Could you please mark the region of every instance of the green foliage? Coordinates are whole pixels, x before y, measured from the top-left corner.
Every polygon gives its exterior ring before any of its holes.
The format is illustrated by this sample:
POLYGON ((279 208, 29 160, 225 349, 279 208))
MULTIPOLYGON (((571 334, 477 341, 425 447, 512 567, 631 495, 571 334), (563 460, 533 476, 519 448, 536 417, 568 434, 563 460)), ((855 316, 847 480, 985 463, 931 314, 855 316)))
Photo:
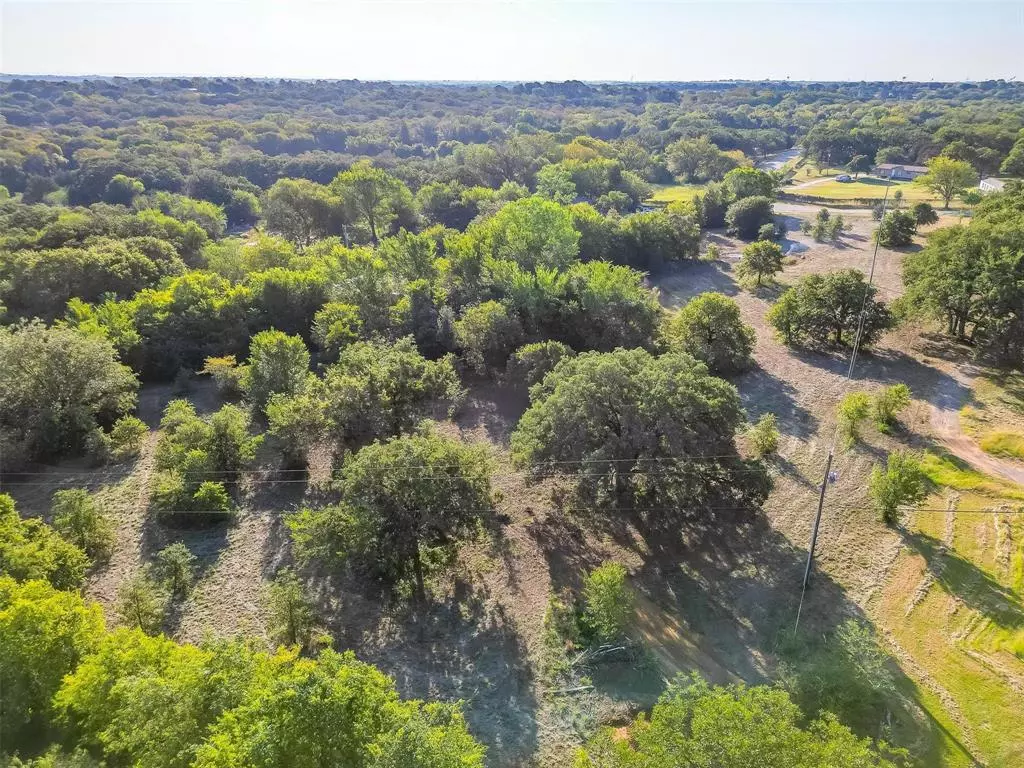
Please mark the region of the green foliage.
POLYGON ((774 223, 774 212, 771 198, 759 195, 744 198, 733 203, 728 207, 725 219, 729 232, 745 240, 755 240, 762 225, 774 223))
POLYGON ((516 350, 509 359, 508 368, 509 378, 528 387, 538 383, 550 372, 554 369, 561 360, 572 357, 575 353, 568 345, 555 341, 545 341, 525 345, 516 350))
POLYGON ((768 321, 774 326, 785 343, 795 345, 810 342, 821 345, 832 343, 840 345, 846 340, 852 341, 858 327, 862 306, 865 314, 861 344, 867 346, 892 325, 892 317, 887 307, 875 298, 877 290, 866 282, 862 273, 856 270, 845 270, 839 272, 807 275, 780 296, 767 315, 768 321))
POLYGON ((869 494, 876 509, 884 521, 891 524, 897 523, 899 507, 919 503, 926 495, 925 476, 918 458, 911 454, 901 451, 896 451, 889 454, 885 468, 876 466, 872 471, 869 482, 869 494))
POLYGON ((461 391, 450 357, 431 362, 420 355, 411 339, 405 338, 391 344, 376 342, 359 342, 346 347, 342 352, 337 363, 328 368, 324 380, 326 419, 330 430, 337 441, 359 442, 410 432, 427 413, 430 406, 440 400, 452 400, 458 397, 461 391))
POLYGON ((119 363, 113 346, 105 339, 63 327, 50 327, 34 322, 22 326, 0 328, 0 442, 5 443, 5 468, 24 461, 65 455, 82 450, 87 435, 105 421, 109 422, 134 407, 137 382, 129 370, 119 363))
POLYGON ((264 211, 268 228, 300 247, 308 246, 317 238, 340 232, 340 216, 341 200, 326 187, 305 179, 280 179, 267 191, 264 211))
POLYGON ((867 393, 857 391, 846 394, 839 403, 838 410, 838 416, 840 424, 840 429, 848 444, 852 444, 859 436, 858 432, 859 426, 869 415, 871 408, 871 401, 867 393))
POLYGON ((568 205, 572 203, 576 197, 577 189, 570 172, 563 164, 550 164, 540 169, 537 174, 537 194, 559 203, 568 205))
POLYGON ((247 411, 233 405, 226 405, 205 419, 199 417, 190 402, 176 399, 167 405, 161 424, 161 436, 156 449, 156 466, 161 472, 154 485, 151 500, 161 518, 169 522, 220 520, 230 508, 230 499, 224 484, 236 481, 235 475, 253 461, 264 437, 250 435, 251 418, 247 411))
POLYGON ((116 174, 109 180, 104 193, 104 201, 113 204, 130 206, 136 197, 145 192, 145 185, 137 179, 131 178, 122 174, 116 174))
POLYGON ((749 167, 740 167, 732 170, 725 174, 723 181, 735 200, 758 196, 770 199, 774 197, 778 186, 777 179, 771 172, 749 167))
POLYGON ((134 573, 122 582, 118 589, 115 611, 122 624, 130 628, 140 630, 146 634, 155 635, 160 631, 165 615, 167 596, 151 575, 148 570, 141 570, 134 573))
POLYGON ((571 462, 579 474, 579 491, 604 503, 622 496, 643 500, 645 505, 696 510, 713 499, 729 501, 739 506, 762 499, 768 488, 768 478, 754 465, 735 458, 734 434, 744 418, 735 387, 709 374, 706 366, 683 353, 671 353, 656 358, 643 350, 619 350, 609 353, 586 353, 561 362, 542 382, 531 389, 531 404, 510 439, 514 462, 543 473, 555 462, 571 462))
POLYGON ((780 435, 777 425, 777 420, 775 415, 771 413, 765 413, 758 420, 746 433, 756 453, 760 457, 773 454, 777 451, 780 435))
POLYGON ((873 417, 878 428, 883 432, 888 432, 895 423, 899 413, 911 404, 911 393, 906 384, 900 383, 882 388, 875 396, 873 403, 873 417))
POLYGON ((761 768, 792 768, 797 765, 812 768, 896 768, 885 745, 875 746, 870 739, 859 739, 833 716, 827 714, 806 724, 799 709, 781 689, 764 686, 747 688, 741 684, 725 687, 712 687, 698 677, 677 679, 662 695, 648 719, 642 716, 632 723, 629 740, 616 740, 610 729, 604 730, 587 746, 575 765, 581 768, 624 768, 642 765, 651 768, 671 768, 687 765, 757 766, 761 768))
POLYGON ((703 293, 692 299, 666 321, 664 335, 671 351, 686 353, 705 363, 712 374, 723 376, 730 376, 748 369, 753 363, 752 353, 755 336, 753 329, 742 322, 738 304, 733 300, 719 293, 703 293))
POLYGON ((939 221, 939 216, 930 203, 923 201, 917 203, 912 207, 911 211, 918 227, 934 224, 939 221))
POLYGON ((249 359, 240 381, 241 388, 257 406, 264 408, 271 396, 276 394, 295 395, 301 390, 307 380, 310 364, 310 355, 302 339, 296 336, 289 336, 279 331, 269 330, 256 334, 250 342, 249 359))
POLYGON ((594 639, 602 643, 608 643, 622 638, 632 617, 634 608, 634 596, 626 581, 626 570, 620 563, 608 562, 596 568, 585 576, 583 588, 583 609, 581 619, 583 624, 594 639))
MULTIPOLYGON (((679 203, 673 203, 663 210, 635 214, 625 219, 621 226, 622 250, 627 264, 640 269, 655 270, 666 264, 697 257, 700 243, 700 222, 692 207, 679 203)), ((618 254, 613 254, 616 260, 623 257, 618 254)))
POLYGON ((957 195, 969 188, 977 186, 978 182, 978 175, 972 166, 967 162, 940 155, 931 159, 928 163, 928 172, 914 180, 914 184, 919 184, 928 188, 943 199, 944 207, 948 208, 952 199, 957 195))
POLYGON ((121 462, 138 457, 141 453, 144 440, 149 435, 149 427, 138 417, 128 415, 120 418, 115 422, 109 434, 112 458, 116 461, 121 462))
POLYGON ((313 340, 321 352, 322 359, 329 361, 336 361, 341 349, 357 340, 359 336, 362 324, 359 306, 337 302, 328 302, 315 314, 311 333, 313 340))
POLYGON ((541 267, 566 268, 578 256, 580 235, 573 226, 568 208, 536 196, 509 203, 501 208, 493 217, 472 226, 467 231, 484 253, 494 259, 514 261, 526 270, 541 267))
POLYGON ((777 273, 782 271, 783 254, 780 246, 776 243, 762 239, 744 246, 742 253, 742 258, 737 268, 737 275, 742 280, 754 276, 757 287, 761 285, 764 277, 771 278, 777 273))
POLYGON ((294 645, 304 649, 311 647, 314 616, 313 609, 306 595, 301 582, 292 570, 286 569, 278 573, 267 589, 268 629, 272 639, 277 643, 290 647, 294 645))
POLYGON ((917 228, 917 222, 914 214, 910 211, 897 210, 886 213, 881 222, 876 236, 880 244, 887 247, 903 247, 911 244, 917 228))
POLYGON ((234 355, 226 355, 226 356, 206 358, 203 367, 198 373, 211 376, 219 394, 225 397, 234 397, 242 394, 242 381, 245 367, 238 364, 234 355))
POLYGON ((347 220, 356 224, 356 234, 369 234, 369 239, 374 245, 393 227, 412 224, 412 196, 405 184, 382 169, 373 167, 368 161, 359 161, 346 171, 339 173, 329 186, 330 191, 340 198, 347 220))
POLYGON ((113 525, 109 518, 98 508, 87 490, 80 489, 58 491, 54 493, 51 506, 51 515, 54 527, 62 537, 82 550, 95 562, 105 562, 111 556, 116 539, 113 525))
POLYGON ((4 749, 12 752, 22 746, 33 748, 46 735, 51 718, 51 701, 65 675, 73 672, 82 656, 94 650, 103 630, 103 618, 98 605, 85 603, 77 593, 58 590, 45 581, 31 580, 20 584, 8 576, 0 574, 0 688, 3 692, 3 705, 0 709, 0 730, 4 738, 4 749))
POLYGON ((836 242, 844 230, 845 222, 842 216, 838 214, 834 215, 826 208, 822 208, 818 213, 813 224, 806 221, 802 222, 801 230, 808 234, 812 235, 816 242, 836 242))
POLYGON ((289 520, 297 556, 304 560, 319 558, 334 562, 350 558, 393 584, 411 578, 420 601, 425 595, 425 574, 434 552, 441 553, 469 534, 492 508, 489 458, 485 447, 468 445, 430 434, 400 437, 368 445, 349 457, 342 467, 339 485, 342 501, 339 506, 305 510, 289 520))
POLYGON ((154 576, 169 593, 174 596, 186 596, 191 589, 195 579, 196 558, 184 543, 177 542, 164 548, 157 553, 154 565, 154 576))
POLYGON ((521 324, 515 314, 511 314, 505 305, 496 301, 489 301, 467 308, 454 325, 455 340, 462 349, 467 363, 479 373, 503 369, 509 356, 523 341, 523 332, 521 324))
POLYGON ((326 434, 327 426, 323 386, 319 380, 312 376, 298 394, 289 396, 281 394, 272 395, 265 408, 268 425, 268 434, 275 439, 281 450, 286 468, 302 469, 306 467, 309 452, 316 442, 326 434))
POLYGON ((90 559, 83 550, 66 540, 53 529, 38 518, 21 519, 16 510, 13 499, 8 494, 0 494, 0 576, 9 576, 17 580, 46 580, 58 589, 73 589, 80 586, 90 559))
POLYGON ((719 180, 737 166, 737 160, 721 150, 704 135, 693 139, 684 138, 666 146, 666 159, 668 168, 680 181, 693 182, 719 180))

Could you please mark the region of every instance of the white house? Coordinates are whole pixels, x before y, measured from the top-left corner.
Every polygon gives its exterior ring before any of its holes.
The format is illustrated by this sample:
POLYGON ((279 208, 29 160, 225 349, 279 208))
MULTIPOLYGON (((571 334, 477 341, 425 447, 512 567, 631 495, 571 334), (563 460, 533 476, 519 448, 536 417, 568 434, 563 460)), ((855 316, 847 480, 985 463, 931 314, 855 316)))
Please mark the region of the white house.
POLYGON ((1005 182, 1004 180, 992 177, 988 177, 981 180, 979 184, 979 189, 984 192, 1000 192, 1004 190, 1005 186, 1005 182))

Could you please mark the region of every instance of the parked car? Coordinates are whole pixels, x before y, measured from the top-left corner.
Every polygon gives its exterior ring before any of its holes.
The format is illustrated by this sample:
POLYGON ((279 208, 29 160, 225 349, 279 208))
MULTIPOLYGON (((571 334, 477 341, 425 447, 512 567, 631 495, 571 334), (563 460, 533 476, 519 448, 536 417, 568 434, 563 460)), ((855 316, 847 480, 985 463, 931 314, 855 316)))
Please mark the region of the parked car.
POLYGON ((836 177, 836 181, 841 182, 852 182, 853 178, 847 174, 841 174, 836 177))

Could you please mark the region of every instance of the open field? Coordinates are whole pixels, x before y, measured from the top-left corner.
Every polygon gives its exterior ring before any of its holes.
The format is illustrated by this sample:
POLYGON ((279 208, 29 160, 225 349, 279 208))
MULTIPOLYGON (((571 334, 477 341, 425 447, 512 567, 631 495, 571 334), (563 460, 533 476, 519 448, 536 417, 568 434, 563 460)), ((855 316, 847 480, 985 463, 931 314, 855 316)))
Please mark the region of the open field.
POLYGON ((687 202, 704 189, 705 185, 695 184, 668 184, 666 185, 657 184, 652 185, 653 191, 652 196, 645 201, 649 204, 660 205, 666 205, 673 202, 687 202))
MULTIPOLYGON (((794 179, 796 183, 783 189, 783 195, 820 198, 831 201, 882 200, 888 186, 890 201, 895 190, 902 191, 904 203, 924 201, 929 202, 938 208, 942 207, 943 201, 926 188, 910 182, 893 181, 867 176, 863 176, 850 182, 840 182, 830 178, 822 178, 804 182, 799 176, 794 179)), ((964 206, 957 200, 953 200, 950 209, 959 209, 964 206)))
MULTIPOLYGON (((1024 742, 1018 712, 1024 677, 1021 661, 1024 516, 979 512, 1024 491, 944 458, 945 445, 933 427, 932 404, 949 404, 954 413, 971 398, 970 382, 950 374, 964 363, 962 350, 915 328, 896 330, 861 360, 855 387, 869 390, 900 381, 908 383, 916 399, 892 437, 866 428, 862 442, 836 455, 837 482, 830 488, 822 523, 817 574, 802 606, 799 587, 821 474, 834 429, 836 404, 847 390, 844 352, 792 351, 779 344, 764 316, 782 288, 805 274, 870 265, 872 221, 860 215, 839 244, 818 244, 797 233, 791 239, 805 248, 774 284, 754 293, 741 291, 727 262, 686 263, 653 277, 665 308, 674 309, 705 290, 735 297, 745 321, 756 329, 756 368, 735 379, 750 419, 774 412, 782 435, 778 456, 770 460, 775 486, 761 516, 743 519, 724 511, 713 520, 692 520, 670 535, 634 520, 597 520, 562 506, 558 479, 537 483, 509 466, 507 438, 526 405, 525 393, 486 380, 470 382, 468 399, 452 420, 440 419, 438 430, 490 446, 496 460, 502 524, 486 531, 429 585, 434 603, 422 612, 381 598, 348 573, 305 572, 323 623, 338 648, 350 648, 394 677, 402 694, 464 700, 471 730, 487 745, 492 766, 554 766, 600 724, 621 722, 652 703, 668 677, 695 671, 716 682, 766 682, 801 664, 789 649, 798 642, 825 653, 833 631, 848 618, 874 625, 895 659, 890 721, 871 731, 909 745, 922 766, 1018 765, 1024 758, 1024 742), (625 563, 639 597, 635 633, 647 646, 647 658, 610 665, 593 676, 593 690, 552 695, 536 672, 547 596, 579 584, 582 572, 607 560, 625 563), (936 482, 961 488, 960 511, 950 515, 923 510, 898 529, 881 524, 867 499, 866 476, 888 451, 901 446, 930 449, 935 457, 928 469, 936 482)), ((10 486, 26 513, 43 513, 54 486, 89 486, 118 521, 118 541, 113 560, 91 576, 86 592, 110 609, 119 584, 169 542, 181 539, 199 557, 201 570, 196 590, 174 610, 164 629, 183 641, 244 633, 265 637, 264 585, 291 556, 283 515, 319 497, 318 477, 270 492, 257 481, 248 488, 237 525, 201 530, 167 530, 150 523, 146 510, 157 432, 152 431, 141 460, 128 467, 97 472, 69 462, 31 484, 10 486)), ((884 299, 900 294, 900 252, 882 248, 875 278, 884 299)), ((172 387, 144 387, 140 415, 155 428, 172 387)), ((188 393, 202 412, 217 407, 217 394, 205 382, 188 393)), ((724 254, 736 253, 743 243, 712 233, 724 254)), ((947 492, 939 488, 924 507, 946 509, 947 492)), ((257 470, 257 478, 275 478, 270 463, 257 470)), ((798 232, 797 219, 788 216, 789 232, 798 232)))

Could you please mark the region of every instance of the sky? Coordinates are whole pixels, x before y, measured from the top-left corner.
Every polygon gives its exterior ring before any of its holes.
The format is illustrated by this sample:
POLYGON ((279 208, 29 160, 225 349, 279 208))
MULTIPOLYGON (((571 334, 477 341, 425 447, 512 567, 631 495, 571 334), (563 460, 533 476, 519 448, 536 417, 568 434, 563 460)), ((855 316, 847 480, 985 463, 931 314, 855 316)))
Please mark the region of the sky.
POLYGON ((416 80, 705 80, 730 79, 857 80, 973 80, 1024 77, 1024 0, 939 2, 924 0, 777 2, 590 0, 382 0, 306 2, 302 0, 62 0, 0 0, 0 72, 7 74, 92 75, 179 75, 416 80))

